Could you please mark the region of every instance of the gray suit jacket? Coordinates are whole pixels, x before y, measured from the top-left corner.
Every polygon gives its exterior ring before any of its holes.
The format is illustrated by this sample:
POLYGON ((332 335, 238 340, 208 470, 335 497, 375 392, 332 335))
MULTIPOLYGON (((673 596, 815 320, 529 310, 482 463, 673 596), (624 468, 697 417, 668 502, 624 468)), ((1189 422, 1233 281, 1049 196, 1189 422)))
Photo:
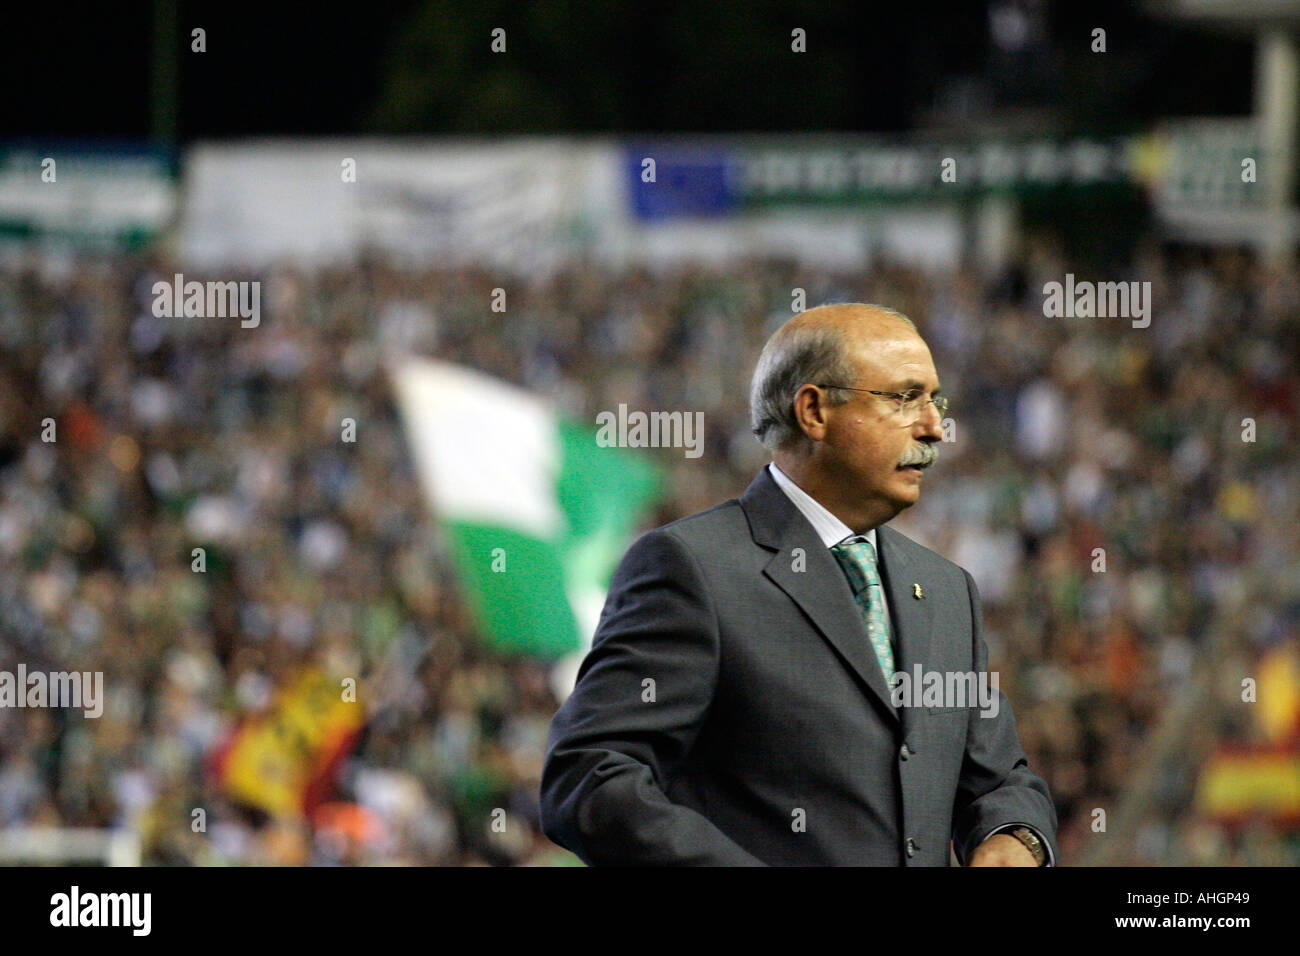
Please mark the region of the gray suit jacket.
MULTIPOLYGON (((948 865, 950 838, 961 860, 991 832, 1008 823, 1030 823, 1055 846, 1056 816, 1046 784, 1029 769, 1005 695, 996 718, 981 717, 978 707, 893 707, 846 577, 816 532, 764 469, 741 497, 647 533, 631 546, 615 574, 592 647, 581 665, 575 689, 552 720, 541 785, 541 817, 545 834, 590 864, 799 865, 948 865)), ((988 666, 976 586, 965 570, 883 525, 877 532, 882 579, 890 604, 898 670, 982 671, 988 666)))

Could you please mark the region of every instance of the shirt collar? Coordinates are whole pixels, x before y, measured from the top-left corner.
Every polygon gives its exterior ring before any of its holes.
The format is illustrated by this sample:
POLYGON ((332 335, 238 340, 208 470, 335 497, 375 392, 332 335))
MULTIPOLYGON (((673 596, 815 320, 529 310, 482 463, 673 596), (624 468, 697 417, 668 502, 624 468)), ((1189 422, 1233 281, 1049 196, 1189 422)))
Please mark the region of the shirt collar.
POLYGON ((767 466, 774 481, 810 523, 825 546, 829 548, 848 539, 856 538, 868 540, 878 553, 876 541, 876 529, 871 529, 863 535, 857 535, 853 530, 816 500, 799 487, 772 462, 767 466))

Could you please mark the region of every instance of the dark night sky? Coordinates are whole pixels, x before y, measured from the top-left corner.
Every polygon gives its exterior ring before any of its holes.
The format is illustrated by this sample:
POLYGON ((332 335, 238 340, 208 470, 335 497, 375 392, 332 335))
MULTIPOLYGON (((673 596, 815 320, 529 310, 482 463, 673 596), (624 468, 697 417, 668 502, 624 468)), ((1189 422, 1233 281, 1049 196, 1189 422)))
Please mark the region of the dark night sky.
MULTIPOLYGON (((181 3, 178 12, 179 139, 284 134, 729 130, 899 130, 914 127, 960 75, 984 76, 999 98, 1052 109, 1064 125, 1091 130, 1141 124, 1166 114, 1219 115, 1249 110, 1253 49, 1249 42, 1151 21, 1117 0, 1049 4, 1050 56, 999 66, 991 60, 986 2, 800 3, 775 0, 663 0, 657 3, 493 0, 421 0, 295 9, 233 0, 219 4, 181 3), (1088 33, 1094 25, 1107 26, 1111 51, 1102 57, 1088 53, 1088 33), (801 57, 789 53, 789 30, 796 25, 808 29, 811 49, 801 57), (499 57, 488 52, 488 33, 495 25, 507 29, 509 54, 499 57), (189 52, 189 30, 196 25, 207 29, 207 53, 189 52)), ((11 7, 0 43, 5 95, 0 106, 0 139, 53 136, 142 138, 149 135, 152 3, 81 3, 11 7)))

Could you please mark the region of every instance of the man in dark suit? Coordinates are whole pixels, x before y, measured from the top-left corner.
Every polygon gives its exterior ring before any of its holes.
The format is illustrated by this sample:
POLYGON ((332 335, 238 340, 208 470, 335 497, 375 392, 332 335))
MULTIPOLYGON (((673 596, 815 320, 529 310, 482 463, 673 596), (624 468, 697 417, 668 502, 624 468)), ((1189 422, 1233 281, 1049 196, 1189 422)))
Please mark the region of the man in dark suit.
POLYGON ((951 845, 967 865, 1053 865, 1057 817, 1046 784, 1028 768, 1009 705, 994 684, 995 707, 942 697, 915 699, 895 689, 897 673, 988 674, 976 585, 966 571, 884 525, 919 497, 924 471, 935 459, 945 401, 929 350, 909 320, 888 308, 853 304, 817 307, 791 319, 769 339, 755 370, 751 392, 753 430, 774 457, 742 496, 649 533, 632 545, 615 574, 596 634, 572 692, 552 721, 541 785, 541 816, 545 833, 590 864, 805 865, 948 865, 951 845))

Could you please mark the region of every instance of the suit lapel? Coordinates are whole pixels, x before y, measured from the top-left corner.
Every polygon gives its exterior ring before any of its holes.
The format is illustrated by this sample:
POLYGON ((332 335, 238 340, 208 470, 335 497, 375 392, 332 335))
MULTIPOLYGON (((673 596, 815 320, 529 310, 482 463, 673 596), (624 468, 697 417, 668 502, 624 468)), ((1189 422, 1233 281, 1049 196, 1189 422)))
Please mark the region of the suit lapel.
MULTIPOLYGON (((904 547, 905 538, 885 526, 876 528, 882 584, 888 599, 896 650, 896 669, 912 676, 914 666, 930 660, 931 625, 934 593, 926 593, 926 583, 916 573, 904 547), (922 597, 916 597, 916 584, 921 585, 922 597)), ((905 735, 911 731, 918 707, 899 707, 905 735)))
MULTIPOLYGON (((796 603, 854 673, 891 720, 899 719, 890 702, 888 688, 862 622, 860 613, 839 564, 808 522, 776 484, 765 467, 740 499, 755 542, 775 552, 763 572, 796 603), (804 570, 794 570, 796 547, 804 552, 804 570)), ((896 599, 891 595, 891 614, 896 599)))

